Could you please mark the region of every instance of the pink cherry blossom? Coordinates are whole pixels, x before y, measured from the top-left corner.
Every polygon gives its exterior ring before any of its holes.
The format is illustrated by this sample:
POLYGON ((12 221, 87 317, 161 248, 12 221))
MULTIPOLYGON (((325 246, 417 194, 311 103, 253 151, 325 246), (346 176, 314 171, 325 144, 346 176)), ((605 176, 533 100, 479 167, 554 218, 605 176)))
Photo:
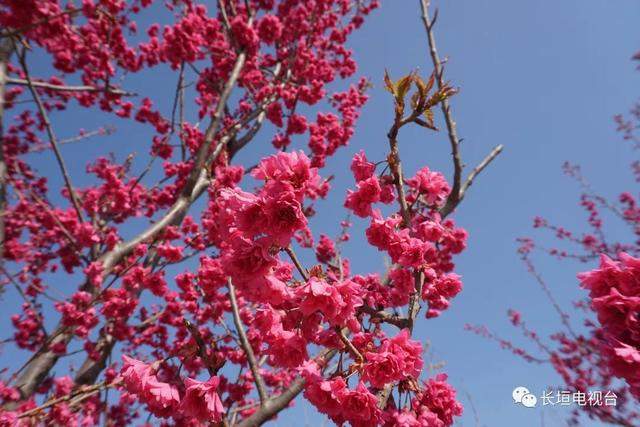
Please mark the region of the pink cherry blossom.
POLYGON ((185 415, 190 416, 201 422, 220 422, 225 412, 221 401, 217 391, 220 381, 218 377, 214 376, 205 382, 194 380, 190 378, 185 378, 185 385, 186 387, 185 394, 181 402, 181 409, 185 415))

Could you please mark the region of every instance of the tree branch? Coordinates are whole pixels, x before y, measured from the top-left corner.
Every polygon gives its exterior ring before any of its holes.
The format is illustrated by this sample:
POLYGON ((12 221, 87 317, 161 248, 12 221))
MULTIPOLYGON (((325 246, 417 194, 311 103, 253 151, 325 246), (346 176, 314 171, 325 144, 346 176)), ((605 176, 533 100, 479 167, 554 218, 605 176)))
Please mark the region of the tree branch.
POLYGON ((403 227, 407 227, 410 225, 411 217, 404 189, 404 181, 401 162, 399 153, 397 137, 399 130, 405 123, 402 119, 401 113, 396 112, 394 123, 388 133, 388 137, 390 149, 390 153, 388 157, 389 166, 394 179, 394 184, 397 193, 400 206, 400 210, 403 221, 403 227))
MULTIPOLYGON (((451 148, 451 152, 454 168, 454 174, 452 190, 446 202, 445 206, 450 206, 452 211, 459 201, 463 167, 459 150, 460 142, 457 133, 455 120, 453 120, 450 105, 448 99, 444 99, 441 103, 441 109, 444 116, 451 148)), ((430 56, 433 64, 437 84, 440 89, 445 85, 443 75, 443 68, 437 50, 433 27, 428 11, 430 0, 419 0, 422 12, 421 17, 427 34, 430 56)))
MULTIPOLYGON (((184 195, 190 192, 189 188, 192 188, 199 179, 204 165, 209 157, 209 150, 217 132, 221 122, 227 102, 235 85, 246 60, 246 54, 242 51, 238 56, 230 75, 226 83, 222 92, 212 119, 204 135, 204 140, 195 157, 193 169, 186 182, 185 189, 182 194, 184 195)), ((213 156, 217 157, 219 150, 213 152, 213 156)), ((216 149, 223 149, 219 143, 216 149)))
POLYGON ((36 104, 45 126, 49 141, 53 150, 60 169, 72 203, 78 216, 79 222, 84 222, 84 218, 82 212, 80 202, 73 186, 63 158, 60 152, 56 137, 53 131, 52 126, 45 108, 37 92, 34 87, 33 83, 29 74, 28 68, 26 63, 25 52, 23 51, 22 53, 18 53, 19 61, 26 78, 26 83, 36 104))
MULTIPOLYGON (((404 187, 404 181, 400 156, 398 146, 397 138, 400 128, 407 124, 412 122, 419 113, 418 111, 414 111, 407 117, 403 119, 403 109, 396 108, 394 122, 387 135, 389 140, 390 152, 388 159, 389 165, 398 197, 402 219, 402 227, 405 228, 409 227, 411 223, 411 212, 407 202, 404 187)), ((421 272, 414 272, 414 291, 410 296, 407 320, 407 326, 411 331, 413 328, 413 322, 420 308, 420 305, 418 300, 422 292, 422 288, 424 280, 424 274, 421 272)))
POLYGON ((284 248, 284 250, 288 255, 301 275, 305 282, 309 280, 309 276, 307 271, 302 265, 296 255, 291 246, 287 246, 289 247, 284 248))
MULTIPOLYGON (((301 393, 304 388, 306 381, 303 377, 298 376, 285 391, 276 397, 268 400, 265 405, 261 407, 249 417, 239 423, 238 427, 256 427, 261 425, 270 419, 290 404, 290 403, 297 395, 301 393)), ((322 366, 326 365, 336 353, 336 350, 324 350, 316 359, 317 363, 322 366)))
POLYGON ((202 361, 205 365, 208 371, 211 376, 215 376, 222 365, 216 367, 215 365, 207 353, 207 345, 199 331, 197 326, 193 325, 192 323, 185 319, 184 321, 185 325, 190 332, 194 339, 198 348, 198 354, 202 361))
MULTIPOLYGON (((454 170, 453 186, 444 206, 440 210, 442 217, 445 217, 453 211, 463 199, 466 191, 476 177, 503 149, 502 145, 495 147, 489 154, 472 172, 463 184, 462 179, 463 163, 462 165, 460 150, 460 141, 457 134, 456 123, 453 118, 450 105, 448 99, 444 99, 441 103, 441 108, 445 121, 450 144, 454 170)), ((430 0, 419 0, 421 8, 421 17, 427 36, 430 56, 434 67, 437 85, 440 89, 445 85, 443 73, 443 67, 437 49, 433 27, 435 23, 435 19, 431 20, 428 9, 430 4, 430 0)))
POLYGON ((472 170, 461 187, 456 205, 445 204, 440 211, 442 217, 448 216, 463 199, 468 189, 472 184, 477 176, 502 152, 504 146, 501 144, 493 148, 491 152, 472 170))
POLYGON ((115 95, 131 97, 132 96, 136 96, 137 94, 110 87, 104 87, 104 88, 86 85, 69 86, 65 85, 59 85, 42 81, 29 81, 29 79, 7 78, 7 84, 13 85, 26 86, 30 85, 36 88, 53 91, 68 92, 103 92, 115 95))
MULTIPOLYGON (((61 147, 63 145, 76 143, 96 136, 106 136, 111 134, 115 132, 115 128, 108 127, 106 128, 102 128, 88 132, 72 137, 65 139, 59 140, 58 143, 61 147)), ((29 153, 37 153, 45 151, 52 147, 46 146, 35 146, 31 147, 26 151, 29 153)))
POLYGON ((22 413, 17 416, 18 419, 29 417, 37 414, 42 411, 59 403, 69 401, 74 398, 81 396, 87 397, 107 388, 117 385, 119 381, 108 383, 105 382, 86 387, 73 391, 66 395, 48 401, 42 405, 22 413))
POLYGON ((364 358, 362 355, 349 339, 346 336, 344 332, 341 327, 337 326, 335 330, 339 337, 342 342, 356 359, 360 363, 364 363, 364 358))
POLYGON ((472 184, 476 176, 486 168, 502 151, 504 147, 502 144, 499 144, 474 168, 467 178, 464 184, 462 185, 460 198, 462 199, 466 191, 472 184))
POLYGON ((369 314, 373 320, 390 324, 395 326, 401 329, 407 328, 409 325, 408 319, 404 317, 389 313, 383 310, 377 310, 374 308, 367 306, 362 306, 359 310, 364 313, 369 314))
POLYGON ((6 194, 7 168, 4 152, 4 108, 5 104, 4 99, 7 77, 7 66, 10 58, 13 52, 13 44, 11 40, 5 39, 0 42, 0 267, 3 263, 4 259, 5 233, 5 225, 4 216, 7 204, 6 194))
POLYGON ((228 279, 229 298, 231 305, 234 323, 239 336, 241 345, 247 358, 249 366, 253 375, 262 408, 264 407, 268 398, 264 381, 260 373, 260 369, 252 348, 248 340, 240 318, 238 305, 236 297, 235 288, 230 277, 228 279))

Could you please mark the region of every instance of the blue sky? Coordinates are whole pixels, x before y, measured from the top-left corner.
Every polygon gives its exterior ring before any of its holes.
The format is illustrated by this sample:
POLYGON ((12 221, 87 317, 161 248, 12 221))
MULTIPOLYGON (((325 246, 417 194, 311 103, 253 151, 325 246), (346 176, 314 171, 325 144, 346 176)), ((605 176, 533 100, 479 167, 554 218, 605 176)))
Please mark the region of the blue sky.
MULTIPOLYGON (((559 329, 556 315, 515 254, 516 237, 532 234, 532 217, 540 214, 559 224, 578 230, 583 229, 586 216, 578 206, 578 185, 562 174, 560 166, 567 159, 579 164, 596 189, 609 196, 635 188, 628 167, 633 153, 615 132, 612 116, 628 109, 639 94, 640 75, 629 57, 640 48, 640 33, 637 29, 640 3, 629 0, 612 2, 575 0, 453 0, 441 2, 436 34, 441 55, 449 57, 445 75, 460 91, 451 104, 463 142, 462 153, 469 170, 499 143, 506 147, 496 162, 479 177, 453 218, 470 232, 469 247, 457 260, 457 272, 463 276, 465 289, 439 319, 420 322, 415 335, 421 340, 430 342, 435 363, 441 361, 466 408, 459 424, 474 427, 476 417, 467 395, 471 397, 480 426, 538 426, 544 416, 545 425, 560 425, 567 413, 559 410, 526 409, 512 404, 511 389, 522 384, 539 393, 560 381, 550 368, 530 365, 499 349, 496 344, 463 331, 464 323, 484 324, 500 335, 523 343, 506 319, 507 308, 518 308, 530 325, 543 334, 559 329)), ((337 219, 347 214, 342 207, 345 190, 354 184, 348 168, 352 154, 363 148, 370 159, 381 160, 387 151, 386 133, 393 117, 390 95, 382 90, 382 77, 386 67, 394 77, 418 69, 427 76, 431 68, 417 0, 386 0, 350 42, 359 63, 359 74, 371 77, 374 87, 351 144, 330 161, 325 174, 336 174, 331 199, 318 204, 318 217, 312 221, 314 233, 337 234, 337 219)), ((148 144, 148 135, 134 127, 124 127, 110 137, 63 147, 72 176, 81 184, 87 160, 111 150, 121 159, 133 150, 143 153, 148 144)), ((407 175, 425 165, 452 176, 446 133, 432 134, 420 128, 401 130, 400 150, 407 175)), ((539 266, 559 300, 566 305, 581 295, 574 274, 587 267, 540 257, 539 266)), ((353 241, 344 247, 356 273, 384 270, 382 254, 366 246, 363 237, 365 222, 354 219, 353 241)), ((76 110, 56 115, 59 137, 73 136, 79 124, 89 130, 105 122, 76 110)), ((321 425, 323 421, 308 406, 300 405, 280 417, 278 426, 321 425)), ((138 91, 164 91, 172 98, 176 75, 166 71, 153 80, 131 80, 138 91)), ((264 139, 238 158, 247 162, 268 151, 268 140, 264 139)), ((33 154, 33 160, 44 174, 54 166, 52 153, 33 154)), ((624 239, 626 229, 615 223, 608 229, 610 234, 624 239)), ((3 354, 4 360, 24 360, 11 350, 3 354)), ((59 284, 69 294, 76 282, 59 284)), ((9 293, 5 305, 19 301, 9 293)), ((165 100, 165 109, 168 114, 171 102, 165 100)))

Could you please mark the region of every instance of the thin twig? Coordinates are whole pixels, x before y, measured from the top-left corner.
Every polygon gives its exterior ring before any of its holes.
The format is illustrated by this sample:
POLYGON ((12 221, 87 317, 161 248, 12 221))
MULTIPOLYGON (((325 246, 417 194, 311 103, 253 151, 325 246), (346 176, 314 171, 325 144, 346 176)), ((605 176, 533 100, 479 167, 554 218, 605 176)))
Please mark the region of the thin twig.
POLYGON ((472 184, 474 180, 503 150, 504 146, 501 144, 493 148, 491 152, 476 166, 468 176, 460 189, 456 204, 451 204, 447 203, 441 208, 440 213, 443 218, 449 215, 463 199, 468 189, 472 184))
POLYGON ((305 282, 309 280, 309 276, 307 271, 306 270, 302 265, 296 255, 291 246, 286 247, 288 248, 284 248, 285 252, 287 253, 297 269, 301 275, 305 282))
POLYGON ((264 406, 268 398, 264 381, 260 373, 260 369, 252 348, 248 340, 243 327, 239 312, 234 285, 233 284, 231 278, 228 278, 228 283, 229 295, 234 322, 238 334, 249 365, 252 372, 261 404, 261 406, 264 406))
POLYGON ((36 90, 29 74, 28 68, 26 62, 25 53, 24 51, 18 55, 21 66, 26 78, 27 85, 38 108, 40 114, 45 126, 47 134, 56 158, 71 200, 78 216, 79 222, 84 222, 81 206, 73 186, 63 158, 60 152, 56 137, 53 131, 52 126, 44 106, 36 90))
POLYGON ((357 360, 360 363, 364 362, 364 358, 362 355, 349 339, 346 336, 342 328, 338 326, 335 330, 339 337, 342 342, 357 360))
POLYGON ((136 96, 136 94, 111 87, 98 87, 86 85, 69 86, 67 85, 60 85, 42 81, 29 81, 29 79, 8 78, 6 83, 11 85, 28 86, 30 85, 36 88, 53 91, 68 92, 104 92, 115 95, 124 96, 136 96))
POLYGON ((187 320, 184 320, 185 325, 190 332, 194 339, 198 348, 198 352, 199 356, 206 367, 210 375, 213 376, 217 374, 217 369, 211 361, 207 353, 207 347, 205 342, 197 327, 187 320))
POLYGON ((477 175, 481 172, 501 153, 504 147, 502 144, 499 144, 474 168, 467 178, 465 182, 461 188, 461 198, 462 198, 467 189, 472 185, 473 181, 477 175))
MULTIPOLYGON (((462 184, 462 174, 463 166, 460 151, 460 140, 457 134, 456 123, 453 118, 451 108, 448 99, 444 98, 441 102, 441 108, 445 121, 449 140, 451 148, 451 152, 454 168, 453 186, 445 204, 440 211, 442 217, 445 217, 453 211, 463 199, 466 191, 473 182, 475 178, 487 165, 497 157, 503 149, 502 145, 496 146, 487 156, 470 174, 462 184)), ((421 16, 427 35, 430 55, 434 68, 437 84, 440 89, 445 85, 443 67, 437 49, 433 28, 436 22, 437 12, 432 22, 430 18, 428 9, 430 4, 430 0, 419 0, 422 12, 421 16)))
POLYGON ((72 392, 64 396, 50 400, 44 404, 35 408, 19 414, 17 418, 19 419, 32 416, 50 407, 62 402, 67 401, 80 396, 89 396, 105 388, 113 387, 120 382, 117 380, 110 383, 105 382, 82 388, 72 392))
POLYGON ((230 144, 229 151, 229 158, 233 158, 237 152, 238 152, 254 138, 261 128, 263 123, 266 116, 266 112, 263 108, 252 127, 240 138, 235 140, 230 144))
POLYGON ((574 331, 570 323, 570 317, 562 308, 554 296, 546 282, 536 268, 531 259, 527 256, 522 256, 522 260, 527 268, 528 272, 532 275, 541 288, 559 316, 563 324, 572 337, 577 340, 579 336, 574 331))
MULTIPOLYGON (((96 136, 104 136, 109 135, 115 132, 115 128, 107 127, 80 134, 73 137, 68 138, 57 141, 60 146, 67 144, 71 144, 96 136)), ((45 151, 51 148, 51 147, 45 145, 43 146, 34 146, 29 148, 27 152, 30 153, 36 153, 45 151)))
POLYGON ((4 153, 4 122, 5 100, 5 94, 8 64, 14 50, 12 40, 6 39, 0 42, 0 266, 4 261, 4 250, 6 234, 5 231, 5 222, 4 217, 7 205, 7 181, 8 175, 7 166, 4 153))
MULTIPOLYGON (((460 152, 460 141, 457 134, 456 124, 452 117, 450 106, 448 99, 441 100, 441 108, 445 121, 451 149, 451 153, 454 167, 454 174, 452 190, 445 204, 454 207, 458 204, 459 200, 463 167, 460 152)), ((430 19, 428 8, 431 0, 419 0, 422 12, 422 19, 427 35, 430 54, 434 68, 435 75, 437 84, 440 89, 445 86, 443 75, 443 67, 437 51, 436 43, 433 31, 433 24, 430 19)), ((453 208, 448 209, 453 210, 453 208)))
POLYGON ((137 325, 136 325, 132 327, 138 331, 141 331, 145 329, 154 323, 164 314, 164 310, 161 310, 143 320, 142 322, 137 325))

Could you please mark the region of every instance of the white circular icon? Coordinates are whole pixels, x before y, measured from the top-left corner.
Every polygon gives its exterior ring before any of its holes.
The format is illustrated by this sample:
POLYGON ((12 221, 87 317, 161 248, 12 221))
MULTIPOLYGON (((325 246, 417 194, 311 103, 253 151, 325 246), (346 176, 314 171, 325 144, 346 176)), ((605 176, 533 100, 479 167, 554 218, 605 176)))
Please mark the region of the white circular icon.
POLYGON ((526 387, 520 386, 514 389, 512 393, 512 397, 513 397, 515 403, 522 403, 522 398, 526 395, 530 394, 530 392, 526 387))
POLYGON ((537 400, 536 396, 530 393, 523 396, 521 401, 522 405, 528 408, 532 408, 536 406, 537 400))

